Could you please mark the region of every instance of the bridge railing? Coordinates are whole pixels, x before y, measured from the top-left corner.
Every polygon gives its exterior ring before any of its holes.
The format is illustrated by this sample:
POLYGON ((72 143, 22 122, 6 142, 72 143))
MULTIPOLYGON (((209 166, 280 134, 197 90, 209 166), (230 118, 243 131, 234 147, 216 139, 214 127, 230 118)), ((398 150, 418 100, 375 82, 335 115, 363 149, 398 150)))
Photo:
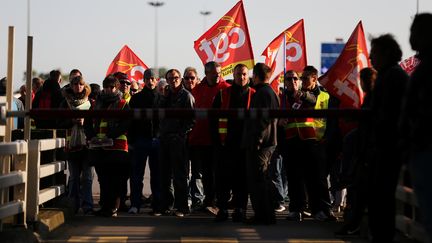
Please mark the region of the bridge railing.
MULTIPOLYGON (((2 222, 7 219, 13 217, 13 224, 26 225, 26 190, 28 183, 27 177, 28 171, 27 165, 28 163, 28 144, 24 141, 15 141, 17 142, 0 143, 0 158, 1 162, 0 187, 1 192, 0 213, 0 221, 2 222)), ((2 229, 3 223, 1 225, 0 232, 2 229)))
POLYGON ((38 219, 39 209, 40 205, 59 196, 65 192, 65 184, 56 184, 55 180, 52 181, 51 185, 45 188, 41 188, 41 179, 48 177, 57 173, 62 172, 66 169, 66 161, 62 160, 57 160, 55 150, 60 149, 65 147, 65 138, 55 138, 51 139, 30 140, 29 145, 28 181, 27 210, 27 220, 34 221, 38 219), (54 160, 41 165, 42 151, 54 151, 53 156, 54 160))
POLYGON ((410 184, 409 175, 408 169, 404 165, 400 171, 399 182, 395 193, 397 202, 396 211, 396 228, 410 237, 421 242, 428 242, 428 237, 424 228, 421 223, 421 216, 418 207, 418 205, 414 191, 410 184))

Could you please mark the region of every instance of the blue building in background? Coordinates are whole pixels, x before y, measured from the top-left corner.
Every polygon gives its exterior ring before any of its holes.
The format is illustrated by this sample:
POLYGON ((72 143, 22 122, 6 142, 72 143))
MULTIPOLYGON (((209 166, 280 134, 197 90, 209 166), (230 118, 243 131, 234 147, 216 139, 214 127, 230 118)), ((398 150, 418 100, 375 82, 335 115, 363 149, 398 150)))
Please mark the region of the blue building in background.
POLYGON ((335 62, 344 48, 345 44, 342 39, 337 39, 337 42, 333 43, 321 43, 321 67, 320 71, 322 75, 323 74, 329 70, 330 68, 335 62))

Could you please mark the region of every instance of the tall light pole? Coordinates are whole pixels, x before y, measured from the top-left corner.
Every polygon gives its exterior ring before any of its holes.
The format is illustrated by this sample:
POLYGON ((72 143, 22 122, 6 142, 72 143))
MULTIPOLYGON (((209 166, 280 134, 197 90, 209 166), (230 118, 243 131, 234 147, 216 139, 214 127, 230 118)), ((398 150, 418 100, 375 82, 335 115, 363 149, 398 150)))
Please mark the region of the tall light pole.
POLYGON ((154 67, 157 71, 158 69, 158 21, 157 23, 158 19, 158 7, 160 7, 164 5, 164 2, 155 1, 151 1, 147 3, 155 8, 155 58, 154 67))
POLYGON ((211 13, 211 11, 203 11, 205 10, 199 12, 201 13, 199 14, 203 15, 203 30, 205 33, 206 29, 206 16, 210 15, 211 13))

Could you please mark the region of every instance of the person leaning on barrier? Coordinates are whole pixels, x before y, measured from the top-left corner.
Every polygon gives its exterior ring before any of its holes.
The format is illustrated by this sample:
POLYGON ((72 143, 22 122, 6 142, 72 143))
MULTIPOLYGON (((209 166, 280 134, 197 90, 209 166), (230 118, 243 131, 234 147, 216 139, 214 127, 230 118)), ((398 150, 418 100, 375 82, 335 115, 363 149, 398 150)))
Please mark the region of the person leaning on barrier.
MULTIPOLYGON (((76 214, 81 207, 84 214, 93 213, 93 205, 92 184, 93 180, 92 169, 89 162, 88 154, 88 150, 86 142, 86 137, 84 133, 84 118, 75 118, 73 119, 60 119, 57 127, 67 129, 66 145, 66 149, 68 160, 68 169, 70 173, 68 183, 68 195, 74 202, 75 212, 76 214)), ((60 105, 59 109, 76 110, 89 110, 91 106, 91 103, 88 97, 91 91, 89 86, 85 82, 83 77, 77 76, 70 81, 70 85, 66 88, 62 90, 62 94, 65 99, 60 105)))
MULTIPOLYGON (((161 211, 153 215, 158 216, 161 214, 169 214, 173 207, 177 209, 175 216, 182 217, 190 212, 188 204, 188 187, 187 183, 189 172, 187 157, 187 136, 194 124, 194 120, 190 118, 186 119, 172 118, 161 118, 159 125, 160 133, 160 147, 159 152, 161 184, 161 203, 160 207, 161 211), (174 187, 174 196, 171 190, 171 180, 174 187)), ((165 76, 168 83, 168 88, 165 95, 158 100, 157 107, 163 109, 167 108, 179 110, 189 110, 194 108, 195 101, 190 92, 185 89, 181 83, 181 73, 176 69, 169 69, 165 76)))
MULTIPOLYGON (((85 119, 85 125, 89 139, 90 151, 90 161, 94 164, 96 172, 98 176, 100 187, 100 198, 101 210, 95 213, 99 216, 116 217, 120 204, 120 198, 122 195, 122 188, 126 181, 129 174, 130 168, 128 156, 127 131, 129 127, 129 120, 125 119, 103 118, 97 118, 93 119, 85 119)), ((103 89, 92 109, 97 110, 129 110, 129 106, 125 100, 121 98, 123 94, 118 90, 119 84, 118 79, 112 75, 108 75, 103 81, 103 89)))

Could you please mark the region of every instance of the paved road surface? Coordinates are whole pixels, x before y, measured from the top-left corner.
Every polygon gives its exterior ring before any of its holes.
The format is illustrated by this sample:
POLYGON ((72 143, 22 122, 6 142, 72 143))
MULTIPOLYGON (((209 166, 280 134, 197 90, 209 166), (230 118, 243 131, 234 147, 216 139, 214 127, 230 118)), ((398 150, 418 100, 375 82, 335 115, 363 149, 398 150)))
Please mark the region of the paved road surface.
POLYGON ((91 216, 76 216, 72 219, 67 221, 65 225, 52 233, 44 242, 165 242, 179 242, 190 243, 205 242, 209 243, 218 242, 232 243, 237 242, 276 242, 303 243, 318 242, 322 243, 337 242, 354 242, 356 243, 367 242, 366 239, 339 239, 335 238, 333 232, 339 228, 341 224, 340 222, 319 222, 309 219, 302 222, 290 222, 285 220, 286 212, 278 214, 277 225, 261 226, 248 225, 241 223, 234 223, 230 221, 219 223, 213 222, 213 216, 204 212, 194 213, 183 218, 178 218, 174 216, 165 216, 155 217, 148 214, 150 208, 144 208, 142 213, 136 215, 132 215, 125 213, 120 213, 118 218, 106 218, 91 216))

